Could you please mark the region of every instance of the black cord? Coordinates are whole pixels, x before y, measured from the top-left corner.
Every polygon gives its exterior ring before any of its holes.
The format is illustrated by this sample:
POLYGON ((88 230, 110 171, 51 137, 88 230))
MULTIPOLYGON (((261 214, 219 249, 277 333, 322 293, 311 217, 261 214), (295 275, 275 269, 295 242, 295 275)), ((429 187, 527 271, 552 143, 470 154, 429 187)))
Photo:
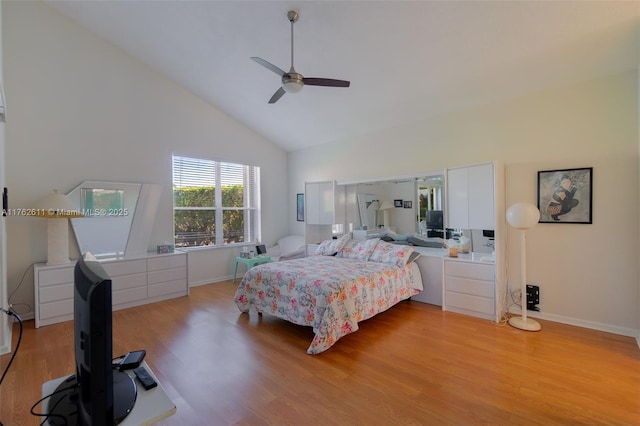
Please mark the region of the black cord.
MULTIPOLYGON (((74 389, 78 387, 78 384, 56 390, 48 395, 35 402, 32 406, 30 410, 30 414, 40 417, 45 417, 41 425, 45 423, 50 417, 57 417, 62 419, 65 425, 67 424, 66 417, 62 415, 51 413, 37 413, 34 411, 36 406, 40 404, 45 400, 59 393, 65 392, 74 389)), ((57 405, 62 399, 60 399, 49 411, 57 405)))
POLYGON ((9 316, 13 316, 18 321, 19 327, 19 334, 18 339, 15 350, 13 352, 8 364, 0 378, 0 385, 1 385, 7 373, 15 358, 17 353, 20 346, 21 341, 23 332, 23 325, 22 320, 19 315, 12 311, 0 308, 0 310, 9 316))
MULTIPOLYGON (((17 287, 12 291, 7 300, 9 304, 16 305, 11 303, 11 300, 14 295, 17 291, 22 285, 26 276, 27 272, 35 266, 35 264, 30 264, 24 271, 21 279, 17 287)), ((32 306, 26 303, 19 303, 19 305, 24 305, 28 307, 28 311, 24 313, 23 314, 31 312, 32 306)))

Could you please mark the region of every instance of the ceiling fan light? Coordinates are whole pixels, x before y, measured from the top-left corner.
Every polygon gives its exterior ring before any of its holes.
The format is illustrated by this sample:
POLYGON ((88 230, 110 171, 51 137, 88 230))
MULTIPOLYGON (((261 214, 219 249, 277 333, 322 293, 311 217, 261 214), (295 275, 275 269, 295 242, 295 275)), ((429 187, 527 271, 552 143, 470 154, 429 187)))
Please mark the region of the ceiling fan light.
POLYGON ((302 90, 303 85, 296 81, 292 81, 290 82, 284 82, 282 86, 284 90, 288 93, 296 93, 302 90))

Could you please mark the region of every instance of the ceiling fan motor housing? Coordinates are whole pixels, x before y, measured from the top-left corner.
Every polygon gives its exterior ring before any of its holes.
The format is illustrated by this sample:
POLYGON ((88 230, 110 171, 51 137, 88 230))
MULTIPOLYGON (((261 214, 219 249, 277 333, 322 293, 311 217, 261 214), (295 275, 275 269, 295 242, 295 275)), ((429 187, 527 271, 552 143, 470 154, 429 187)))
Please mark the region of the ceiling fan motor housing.
POLYGON ((291 93, 297 93, 303 88, 304 84, 304 80, 302 75, 298 73, 288 73, 282 76, 282 86, 286 92, 291 93))

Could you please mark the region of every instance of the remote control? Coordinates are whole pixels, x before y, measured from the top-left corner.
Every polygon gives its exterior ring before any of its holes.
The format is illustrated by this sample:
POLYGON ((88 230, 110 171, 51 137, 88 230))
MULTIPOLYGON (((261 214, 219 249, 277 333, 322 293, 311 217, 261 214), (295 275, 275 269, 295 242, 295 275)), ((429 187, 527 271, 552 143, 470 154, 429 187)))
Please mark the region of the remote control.
POLYGON ((139 367, 132 370, 146 391, 147 390, 151 389, 157 386, 157 383, 144 367, 139 367))

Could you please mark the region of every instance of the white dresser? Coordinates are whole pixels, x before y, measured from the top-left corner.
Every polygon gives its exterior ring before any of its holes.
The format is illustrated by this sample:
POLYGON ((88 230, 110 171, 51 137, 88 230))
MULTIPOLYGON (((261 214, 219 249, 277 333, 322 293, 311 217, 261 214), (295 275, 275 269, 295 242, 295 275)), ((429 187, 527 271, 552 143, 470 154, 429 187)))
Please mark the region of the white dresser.
POLYGON ((473 259, 471 254, 465 257, 454 258, 444 257, 444 293, 443 310, 465 314, 491 320, 495 319, 496 309, 495 263, 483 261, 473 259))
MULTIPOLYGON (((122 309, 188 295, 187 256, 183 251, 166 254, 149 253, 145 256, 101 260, 101 264, 112 280, 112 300, 113 310, 122 309)), ((34 269, 35 321, 36 328, 73 319, 73 304, 74 270, 75 262, 63 265, 47 266, 43 264, 35 264, 34 269)))

